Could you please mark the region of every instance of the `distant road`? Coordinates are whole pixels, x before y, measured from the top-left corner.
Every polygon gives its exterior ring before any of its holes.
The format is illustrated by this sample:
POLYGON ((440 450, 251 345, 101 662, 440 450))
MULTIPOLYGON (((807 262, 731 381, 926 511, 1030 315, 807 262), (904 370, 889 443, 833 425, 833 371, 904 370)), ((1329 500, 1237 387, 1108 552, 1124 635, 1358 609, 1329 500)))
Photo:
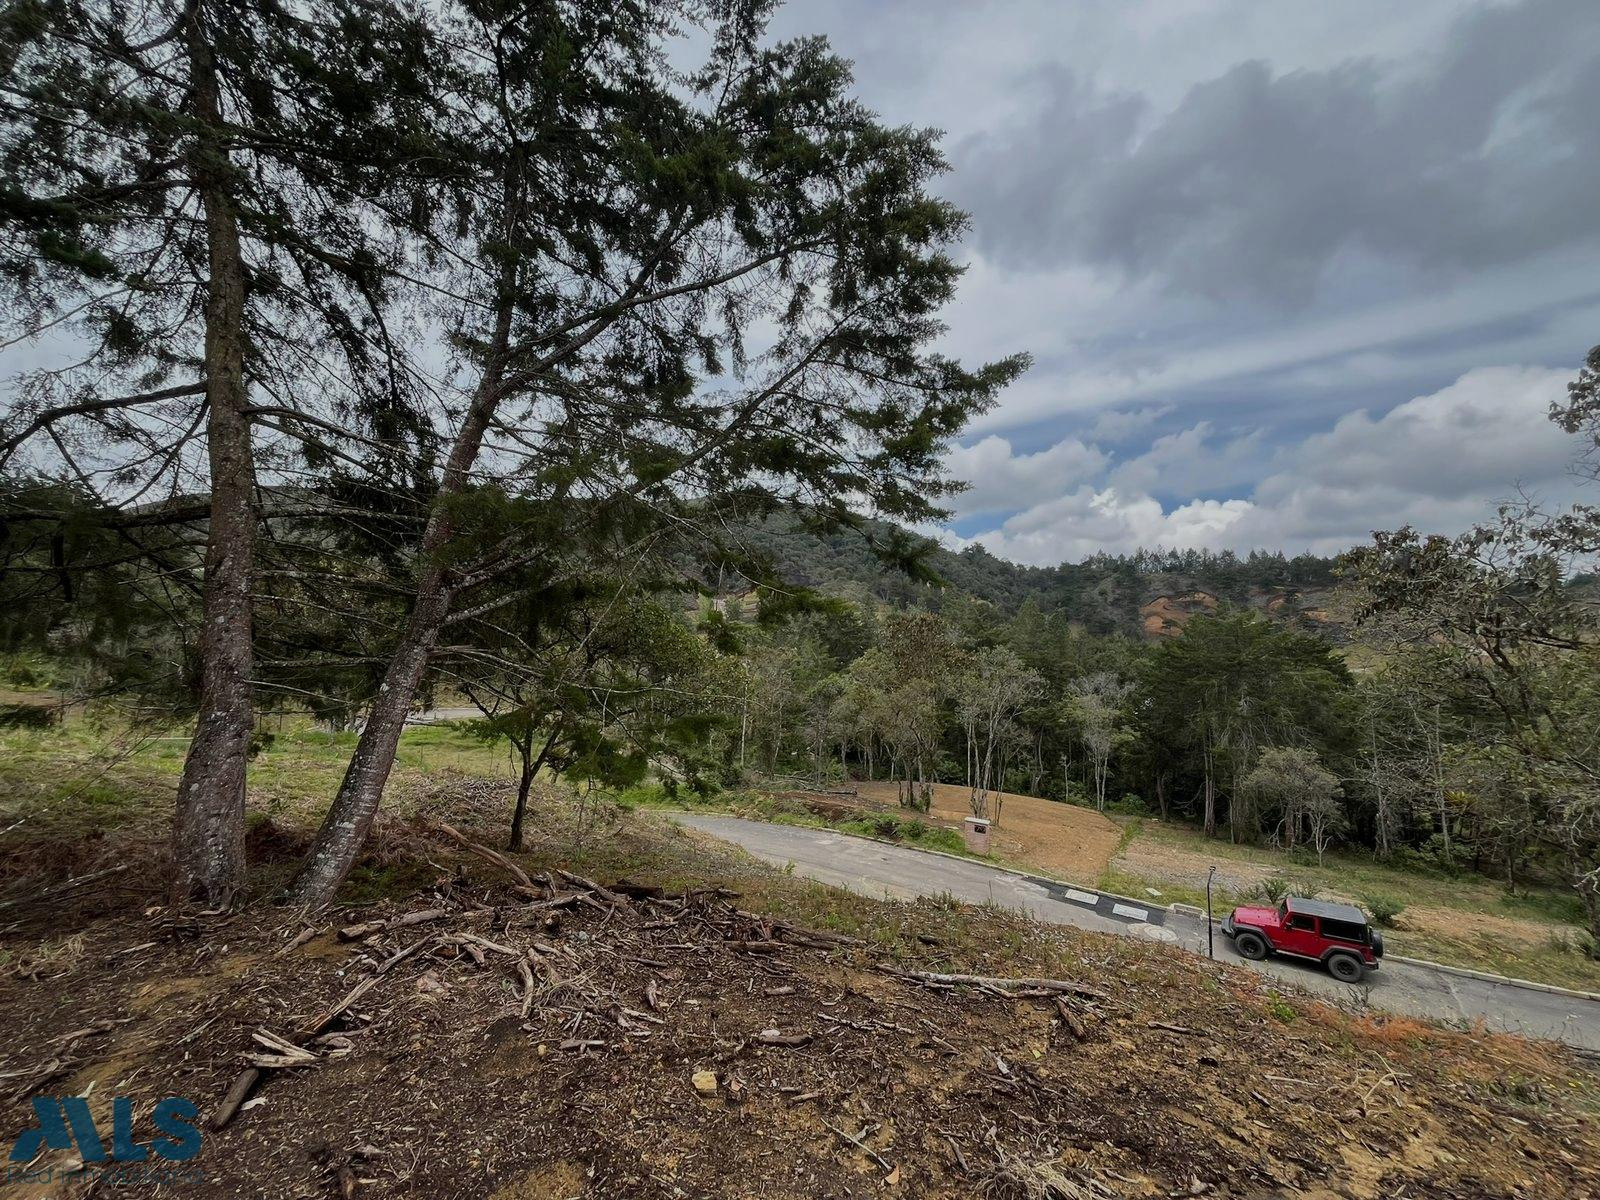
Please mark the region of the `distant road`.
MULTIPOLYGON (((991 902, 1047 922, 1168 942, 1202 954, 1206 948, 1206 921, 1096 892, 964 860, 881 843, 827 830, 778 825, 706 814, 674 813, 674 821, 737 844, 759 858, 781 866, 792 863, 797 872, 813 879, 875 897, 911 898, 944 894, 971 903, 991 902)), ((1306 989, 1342 1001, 1355 1000, 1402 1015, 1469 1023, 1482 1019, 1489 1029, 1564 1042, 1600 1052, 1600 1002, 1471 978, 1411 964, 1388 961, 1361 985, 1339 984, 1318 967, 1273 958, 1259 963, 1240 959, 1219 931, 1215 938, 1217 959, 1250 967, 1306 989)))

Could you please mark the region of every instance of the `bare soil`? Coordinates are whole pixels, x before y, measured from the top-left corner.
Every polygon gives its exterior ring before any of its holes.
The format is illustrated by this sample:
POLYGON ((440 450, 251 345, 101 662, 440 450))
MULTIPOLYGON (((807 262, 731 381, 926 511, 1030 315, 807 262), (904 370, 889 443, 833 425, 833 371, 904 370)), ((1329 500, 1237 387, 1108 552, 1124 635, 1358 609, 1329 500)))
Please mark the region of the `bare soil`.
MULTIPOLYGON (((1110 862, 1121 838, 1121 828, 1101 814, 1087 809, 1020 794, 1000 793, 999 822, 991 829, 990 850, 1015 863, 1026 865, 1071 882, 1094 886, 1110 862)), ((960 785, 935 784, 929 817, 958 830, 963 817, 970 815, 970 790, 960 785)), ((857 784, 862 797, 883 805, 895 804, 895 786, 882 780, 857 784)))
MULTIPOLYGON (((131 1095, 144 1137, 154 1101, 179 1094, 212 1113, 264 1030, 309 1046, 310 1065, 268 1071, 237 1118, 204 1138, 201 1183, 162 1192, 208 1196, 361 1197, 1119 1197, 1578 1197, 1600 1195, 1600 1086, 1588 1065, 1555 1047, 1339 1012, 1243 972, 1128 940, 1051 928, 946 902, 880 903, 793 881, 637 815, 585 812, 577 822, 545 821, 538 853, 516 859, 535 878, 532 888, 421 826, 386 831, 387 869, 426 879, 419 889, 310 924, 264 904, 235 915, 185 915, 116 895, 66 911, 46 901, 9 911, 0 1002, 5 1144, 27 1123, 26 1095, 87 1093, 96 1116, 108 1119, 110 1096, 131 1095), (959 971, 1068 980, 1066 994, 920 982, 907 971, 959 971), (639 866, 621 904, 575 835, 639 866), (373 986, 316 1041, 298 1035, 367 980, 373 986), (338 929, 427 911, 438 916, 341 940, 338 929), (603 887, 537 872, 580 863, 603 887), (846 927, 861 939, 808 931, 805 922, 846 927), (747 891, 743 897, 703 890, 719 878, 747 891)), ((66 1165, 67 1154, 50 1152, 31 1166, 66 1165)), ((455 817, 444 797, 431 812, 455 817)), ((122 1194, 157 1194, 135 1182, 122 1194)))
POLYGON ((1135 838, 1116 855, 1111 865, 1117 871, 1159 884, 1165 882, 1193 889, 1204 889, 1210 868, 1216 866, 1215 885, 1234 894, 1244 894, 1268 878, 1284 875, 1284 870, 1216 856, 1144 838, 1135 838))

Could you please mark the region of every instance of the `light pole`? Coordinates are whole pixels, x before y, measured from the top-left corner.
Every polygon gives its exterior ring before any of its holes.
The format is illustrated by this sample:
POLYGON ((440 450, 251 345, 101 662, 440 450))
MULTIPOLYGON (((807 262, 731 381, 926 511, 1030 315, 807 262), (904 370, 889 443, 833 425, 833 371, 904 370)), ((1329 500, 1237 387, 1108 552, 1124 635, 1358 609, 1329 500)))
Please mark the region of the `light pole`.
POLYGON ((1206 891, 1206 908, 1207 924, 1208 958, 1214 959, 1214 929, 1212 913, 1212 884, 1216 868, 1213 864, 1208 872, 1206 891))

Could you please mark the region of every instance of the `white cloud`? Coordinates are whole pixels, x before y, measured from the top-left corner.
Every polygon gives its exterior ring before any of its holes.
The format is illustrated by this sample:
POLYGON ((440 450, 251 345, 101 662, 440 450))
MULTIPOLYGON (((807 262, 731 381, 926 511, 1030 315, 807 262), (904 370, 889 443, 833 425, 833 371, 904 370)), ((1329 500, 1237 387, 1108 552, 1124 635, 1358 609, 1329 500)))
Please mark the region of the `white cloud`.
POLYGON ((1189 428, 1157 438, 1146 452, 1117 466, 1109 480, 1123 491, 1157 491, 1168 496, 1217 491, 1240 486, 1259 476, 1260 465, 1265 455, 1261 430, 1219 443, 1213 438, 1214 430, 1209 421, 1201 421, 1189 428))
POLYGON ((1172 411, 1171 406, 1162 405, 1123 410, 1115 409, 1101 413, 1088 432, 1087 439, 1097 443, 1117 443, 1144 431, 1158 422, 1172 411))
POLYGON ((1017 513, 995 529, 971 536, 997 555, 1033 564, 1051 564, 1100 551, 1125 552, 1141 547, 1268 548, 1333 554, 1369 538, 1371 531, 1409 523, 1430 531, 1456 532, 1491 514, 1495 503, 1523 487, 1556 504, 1570 500, 1577 483, 1567 471, 1577 444, 1546 419, 1549 403, 1563 397, 1569 372, 1526 367, 1495 367, 1470 371, 1440 391, 1408 400, 1379 417, 1359 410, 1275 456, 1273 471, 1245 495, 1222 500, 1195 500, 1167 510, 1147 489, 1179 481, 1159 468, 1180 463, 1190 484, 1212 467, 1225 474, 1256 449, 1249 438, 1211 448, 1204 423, 1158 440, 1149 452, 1112 471, 1108 486, 1083 484, 1017 513))
POLYGON ((951 475, 972 485, 967 491, 953 498, 949 503, 959 517, 1007 512, 1028 508, 1100 474, 1110 461, 1105 452, 1076 438, 1064 438, 1047 449, 1032 454, 1016 455, 1009 440, 991 435, 970 446, 955 448, 945 461, 951 475))

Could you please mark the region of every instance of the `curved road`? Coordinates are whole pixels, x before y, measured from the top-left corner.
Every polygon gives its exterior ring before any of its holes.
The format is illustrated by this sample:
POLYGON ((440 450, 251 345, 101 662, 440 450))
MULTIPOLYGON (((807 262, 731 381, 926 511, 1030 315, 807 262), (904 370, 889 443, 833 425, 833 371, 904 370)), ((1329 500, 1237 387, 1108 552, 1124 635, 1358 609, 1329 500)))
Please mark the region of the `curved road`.
MULTIPOLYGON (((872 841, 828 830, 779 825, 697 813, 673 813, 676 822, 740 845, 756 857, 781 866, 789 864, 806 877, 864 894, 900 898, 946 895, 971 903, 993 903, 1043 921, 1173 943, 1202 954, 1207 946, 1205 920, 975 862, 872 841)), ((1319 968, 1284 959, 1250 964, 1236 955, 1220 931, 1215 938, 1217 959, 1256 968, 1287 982, 1345 1003, 1364 1004, 1404 1015, 1470 1024, 1480 1019, 1491 1029, 1562 1041, 1579 1048, 1600 1052, 1600 1002, 1459 975, 1414 964, 1388 961, 1361 985, 1340 985, 1319 968)))

